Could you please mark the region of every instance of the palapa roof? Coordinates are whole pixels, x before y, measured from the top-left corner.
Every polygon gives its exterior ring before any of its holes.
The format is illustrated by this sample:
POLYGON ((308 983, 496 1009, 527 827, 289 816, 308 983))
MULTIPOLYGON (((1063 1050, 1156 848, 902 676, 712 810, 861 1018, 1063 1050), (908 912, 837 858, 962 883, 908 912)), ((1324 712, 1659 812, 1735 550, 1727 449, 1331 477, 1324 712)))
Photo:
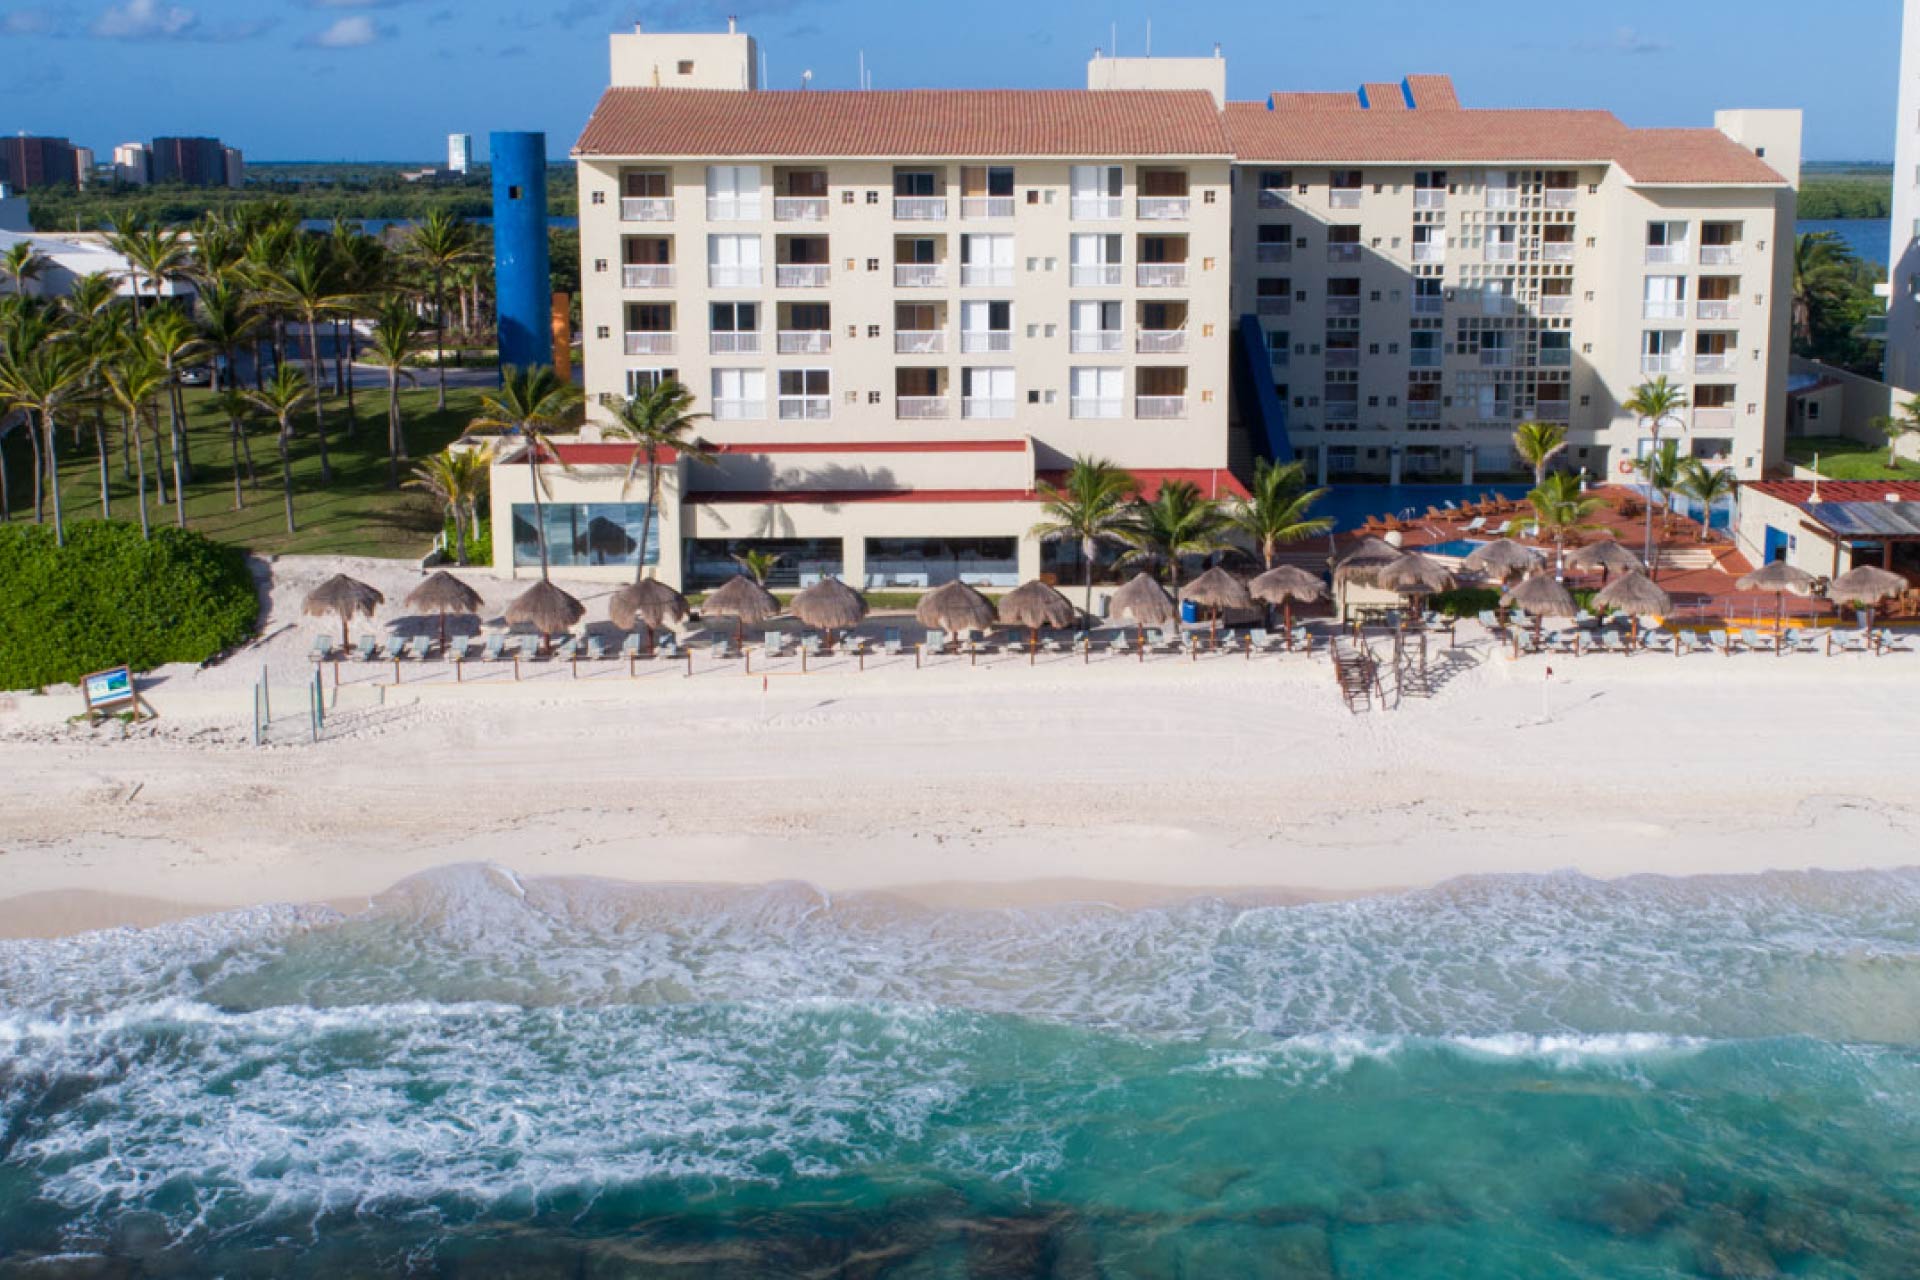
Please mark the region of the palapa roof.
POLYGON ((1530 613, 1545 616, 1573 617, 1579 609, 1565 586, 1549 574, 1539 573, 1524 580, 1505 593, 1502 598, 1502 604, 1507 607, 1519 607, 1530 613))
POLYGON ((1803 595, 1811 594, 1817 581, 1813 575, 1784 561, 1773 561, 1737 580, 1736 588, 1741 591, 1788 593, 1803 595))
POLYGON ((1630 572, 1644 569, 1644 562, 1613 539, 1604 539, 1576 549, 1568 554, 1566 562, 1569 568, 1584 570, 1606 570, 1614 572, 1630 572))
POLYGON ((1832 580, 1825 594, 1828 599, 1836 603, 1862 603, 1871 604, 1903 594, 1910 588, 1907 580, 1900 575, 1876 566, 1864 565, 1855 568, 1832 580))
POLYGON ((468 615, 477 615, 483 607, 484 602, 480 593, 467 583, 445 570, 440 570, 429 576, 406 597, 405 603, 408 608, 424 613, 468 615))
POLYGON ((998 603, 1001 620, 1008 624, 1032 630, 1069 627, 1079 618, 1079 609, 1049 583, 1036 579, 1023 584, 1002 597, 998 603))
POLYGON ((650 578, 621 588, 609 599, 609 619, 623 631, 633 631, 637 621, 643 621, 651 631, 685 619, 690 611, 688 602, 683 594, 659 580, 650 578))
POLYGON ((1110 607, 1113 614, 1128 616, 1146 628, 1168 625, 1178 618, 1178 607, 1173 598, 1157 580, 1143 571, 1118 589, 1111 598, 1110 607))
POLYGON ((1403 549, 1376 537, 1369 536, 1364 539, 1339 560, 1335 568, 1335 581, 1342 584, 1351 581, 1371 582, 1375 571, 1398 559, 1405 553, 1403 549))
POLYGON ((1324 599, 1327 593, 1327 586, 1318 576, 1296 566, 1283 565, 1257 576, 1249 584, 1249 593, 1254 599, 1274 604, 1285 604, 1289 602, 1309 603, 1324 599))
POLYGON ((504 617, 510 625, 527 624, 543 635, 549 636, 568 631, 584 617, 586 611, 580 601, 550 582, 542 581, 535 584, 509 604, 504 617))
POLYGON ((993 602, 971 586, 957 580, 929 591, 921 599, 916 609, 916 619, 927 628, 955 632, 988 630, 994 623, 997 617, 993 602))
POLYGON ((778 600, 760 584, 744 574, 736 574, 732 579, 707 596, 702 606, 702 613, 731 617, 744 624, 759 624, 777 615, 780 611, 778 600))
POLYGON ((1616 610, 1630 614, 1667 615, 1673 607, 1671 596, 1640 571, 1636 569, 1621 574, 1594 596, 1593 603, 1597 608, 1616 610))
POLYGON ((837 578, 823 577, 820 581, 798 593, 791 602, 790 612, 807 626, 824 630, 845 630, 858 625, 868 615, 869 607, 863 595, 837 578))
POLYGON ((1453 589, 1455 582, 1453 574, 1437 561, 1418 552, 1409 552, 1371 572, 1372 580, 1377 587, 1412 595, 1429 595, 1453 589))
POLYGON ((1465 558, 1464 567, 1471 571, 1483 573, 1503 581, 1531 571, 1540 565, 1541 559, 1537 552, 1510 538, 1503 538, 1483 544, 1465 558))
POLYGON ((1212 608, 1246 608, 1251 606, 1252 598, 1245 584, 1221 567, 1216 566, 1205 571, 1182 588, 1180 595, 1181 601, 1189 601, 1212 608))
POLYGON ((339 573, 326 581, 306 596, 303 607, 304 613, 309 616, 337 615, 345 620, 360 612, 372 619, 378 606, 384 603, 384 595, 372 586, 339 573))

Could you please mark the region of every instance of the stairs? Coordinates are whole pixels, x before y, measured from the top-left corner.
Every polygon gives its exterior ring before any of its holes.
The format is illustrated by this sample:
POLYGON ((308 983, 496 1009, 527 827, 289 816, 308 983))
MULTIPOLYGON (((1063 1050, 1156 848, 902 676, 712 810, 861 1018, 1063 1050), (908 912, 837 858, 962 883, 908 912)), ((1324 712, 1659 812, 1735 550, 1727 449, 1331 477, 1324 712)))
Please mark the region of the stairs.
POLYGON ((1656 554, 1656 566, 1660 571, 1691 572, 1714 570, 1719 567, 1718 555, 1713 549, 1706 547, 1661 548, 1656 554))
POLYGON ((1371 710, 1373 696, 1379 689, 1377 664, 1369 653, 1343 638, 1336 638, 1330 647, 1337 682, 1343 699, 1349 711, 1356 714, 1362 710, 1371 710))

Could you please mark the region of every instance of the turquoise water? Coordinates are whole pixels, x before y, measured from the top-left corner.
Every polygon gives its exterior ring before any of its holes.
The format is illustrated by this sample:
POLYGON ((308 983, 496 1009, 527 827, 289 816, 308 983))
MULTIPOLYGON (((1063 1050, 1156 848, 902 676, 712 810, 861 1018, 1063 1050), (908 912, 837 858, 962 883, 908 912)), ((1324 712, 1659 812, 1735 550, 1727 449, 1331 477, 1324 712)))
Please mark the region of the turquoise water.
POLYGON ((1487 494, 1509 499, 1522 498, 1533 488, 1532 484, 1488 484, 1484 485, 1424 484, 1387 485, 1334 483, 1313 509, 1314 516, 1334 518, 1336 531, 1348 531, 1359 528, 1371 516, 1401 516, 1423 520, 1428 506, 1444 509, 1446 501, 1461 504, 1478 501, 1487 494))
POLYGON ((1468 539, 1458 539, 1437 543, 1421 548, 1426 553, 1443 556, 1464 558, 1470 555, 1484 544, 1481 542, 1468 539))
POLYGON ((789 886, 718 892, 541 881, 461 867, 407 884, 362 918, 282 908, 56 942, 0 944, 0 1276, 306 1275, 1051 1277, 1888 1277, 1920 1275, 1920 873, 1594 882, 1572 876, 1473 880, 1355 903, 1257 907, 1206 900, 1150 911, 923 912, 789 886))

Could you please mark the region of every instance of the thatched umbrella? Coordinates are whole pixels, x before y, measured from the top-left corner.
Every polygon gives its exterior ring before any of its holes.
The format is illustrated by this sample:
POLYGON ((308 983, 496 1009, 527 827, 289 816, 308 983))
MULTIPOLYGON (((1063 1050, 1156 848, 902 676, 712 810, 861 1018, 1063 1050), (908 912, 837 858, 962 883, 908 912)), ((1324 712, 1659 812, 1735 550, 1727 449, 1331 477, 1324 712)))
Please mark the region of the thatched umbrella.
POLYGON ((444 649, 447 641, 446 619, 450 615, 477 616, 483 605, 483 598, 473 587, 444 570, 440 570, 429 576, 405 598, 406 607, 424 613, 436 613, 440 619, 440 643, 444 649))
POLYGON ((1639 616, 1644 615, 1668 615, 1672 609, 1672 597, 1637 569, 1623 573, 1593 596, 1593 604, 1603 610, 1619 610, 1627 613, 1632 620, 1633 637, 1636 645, 1639 639, 1639 616))
POLYGON ((508 605, 505 615, 508 625, 527 624, 533 627, 545 643, 551 636, 569 631, 585 614, 586 610, 580 601, 547 580, 535 584, 508 605))
POLYGON ((1600 571, 1611 573, 1644 572, 1646 567, 1641 558, 1634 555, 1612 539, 1604 539, 1579 548, 1567 555, 1566 568, 1579 571, 1600 571))
POLYGON ((1488 577, 1503 583, 1522 577, 1540 567, 1541 559, 1537 552, 1510 538, 1503 538, 1483 544, 1465 558, 1464 566, 1467 570, 1484 574, 1488 577))
POLYGON ((336 575, 308 594, 304 602, 304 613, 308 616, 338 615, 341 625, 341 644, 343 649, 349 645, 348 630, 351 619, 362 612, 370 619, 375 615, 376 608, 385 602, 383 594, 369 585, 344 575, 336 575))
POLYGON ((736 643, 744 642, 744 625, 760 625, 780 613, 779 601, 757 581, 744 575, 737 574, 721 587, 708 595, 702 606, 702 613, 733 617, 736 623, 736 643))
POLYGON ((1174 599, 1158 581, 1143 571, 1118 589, 1110 599, 1110 612, 1129 616, 1142 627, 1157 627, 1169 625, 1178 619, 1178 610, 1174 599))
POLYGON ((1454 589, 1455 581, 1453 574, 1437 561, 1419 552, 1407 552, 1374 572, 1373 581, 1380 589, 1395 591, 1412 598, 1415 610, 1421 610, 1427 596, 1454 589))
POLYGON ((1534 640, 1538 644, 1543 618, 1549 616, 1570 618, 1577 615, 1578 609, 1571 595, 1562 583, 1549 574, 1542 572, 1529 577, 1505 593, 1502 598, 1503 607, 1512 608, 1517 607, 1526 610, 1533 620, 1534 640))
POLYGON ((1036 649, 1039 630, 1064 628, 1072 625, 1079 615, 1078 609, 1062 594, 1044 581, 1036 579, 1024 584, 1003 596, 999 602, 999 614, 1002 622, 1029 630, 1030 657, 1036 649))
POLYGON ((1335 568, 1335 581, 1341 585, 1353 579, 1370 584, 1374 572, 1404 555, 1403 549, 1376 537, 1367 537, 1340 559, 1335 568))
POLYGON ((1268 604, 1282 604, 1285 611, 1285 624, 1289 649, 1292 642, 1292 607, 1295 602, 1312 603, 1324 599, 1327 593, 1326 585, 1319 577, 1295 566, 1283 565, 1254 578, 1249 585, 1249 594, 1255 599, 1268 604))
POLYGON ((843 631, 855 627, 868 615, 869 607, 863 595, 836 578, 823 577, 820 581, 798 593, 791 602, 790 610, 804 625, 826 631, 831 646, 834 631, 843 631))
POLYGON ((1209 569, 1184 587, 1180 593, 1180 599, 1210 608, 1209 635, 1210 643, 1217 647, 1217 626, 1221 610, 1228 608, 1243 609, 1252 607, 1252 598, 1245 584, 1221 567, 1217 566, 1209 569))
POLYGON ((1903 594, 1909 589, 1906 579, 1900 575, 1876 566, 1867 565, 1855 568, 1831 581, 1825 594, 1827 598, 1837 606, 1849 604, 1877 607, 1884 600, 1903 594))
POLYGON ((650 578, 621 588, 609 599, 609 619, 622 630, 631 631, 642 625, 647 629, 649 653, 653 647, 655 633, 662 627, 685 619, 690 611, 688 602, 683 594, 657 579, 650 578))
POLYGON ((997 618, 994 603, 974 588, 956 579, 930 591, 922 597, 916 609, 916 620, 929 629, 955 633, 989 630, 997 618))
POLYGON ((1812 595, 1817 581, 1813 575, 1784 561, 1773 561, 1736 581, 1736 588, 1741 591, 1773 592, 1776 596, 1776 632, 1784 624, 1784 596, 1788 593, 1804 596, 1812 595))

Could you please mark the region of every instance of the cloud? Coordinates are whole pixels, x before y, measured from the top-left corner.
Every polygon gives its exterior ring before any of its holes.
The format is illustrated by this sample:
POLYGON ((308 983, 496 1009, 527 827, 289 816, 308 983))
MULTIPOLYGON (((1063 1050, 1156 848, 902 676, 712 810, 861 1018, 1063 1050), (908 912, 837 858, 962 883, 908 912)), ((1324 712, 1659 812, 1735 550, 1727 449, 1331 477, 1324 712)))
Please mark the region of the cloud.
POLYGON ((181 39, 194 37, 200 26, 200 19, 193 11, 177 5, 163 4, 158 0, 128 0, 123 4, 108 7, 91 25, 92 34, 100 38, 137 40, 156 39, 181 39))
POLYGON ((0 16, 0 33, 16 36, 32 36, 55 35, 61 30, 53 12, 45 9, 27 8, 12 11, 0 16))
POLYGON ((1607 38, 1582 42, 1577 48, 1589 52, 1610 52, 1633 56, 1639 56, 1664 52, 1672 48, 1667 42, 1645 34, 1630 26, 1623 26, 1617 29, 1607 38))
POLYGON ((345 50, 370 46, 391 33, 389 29, 363 14, 340 18, 323 30, 312 35, 304 42, 308 47, 332 50, 345 50))

